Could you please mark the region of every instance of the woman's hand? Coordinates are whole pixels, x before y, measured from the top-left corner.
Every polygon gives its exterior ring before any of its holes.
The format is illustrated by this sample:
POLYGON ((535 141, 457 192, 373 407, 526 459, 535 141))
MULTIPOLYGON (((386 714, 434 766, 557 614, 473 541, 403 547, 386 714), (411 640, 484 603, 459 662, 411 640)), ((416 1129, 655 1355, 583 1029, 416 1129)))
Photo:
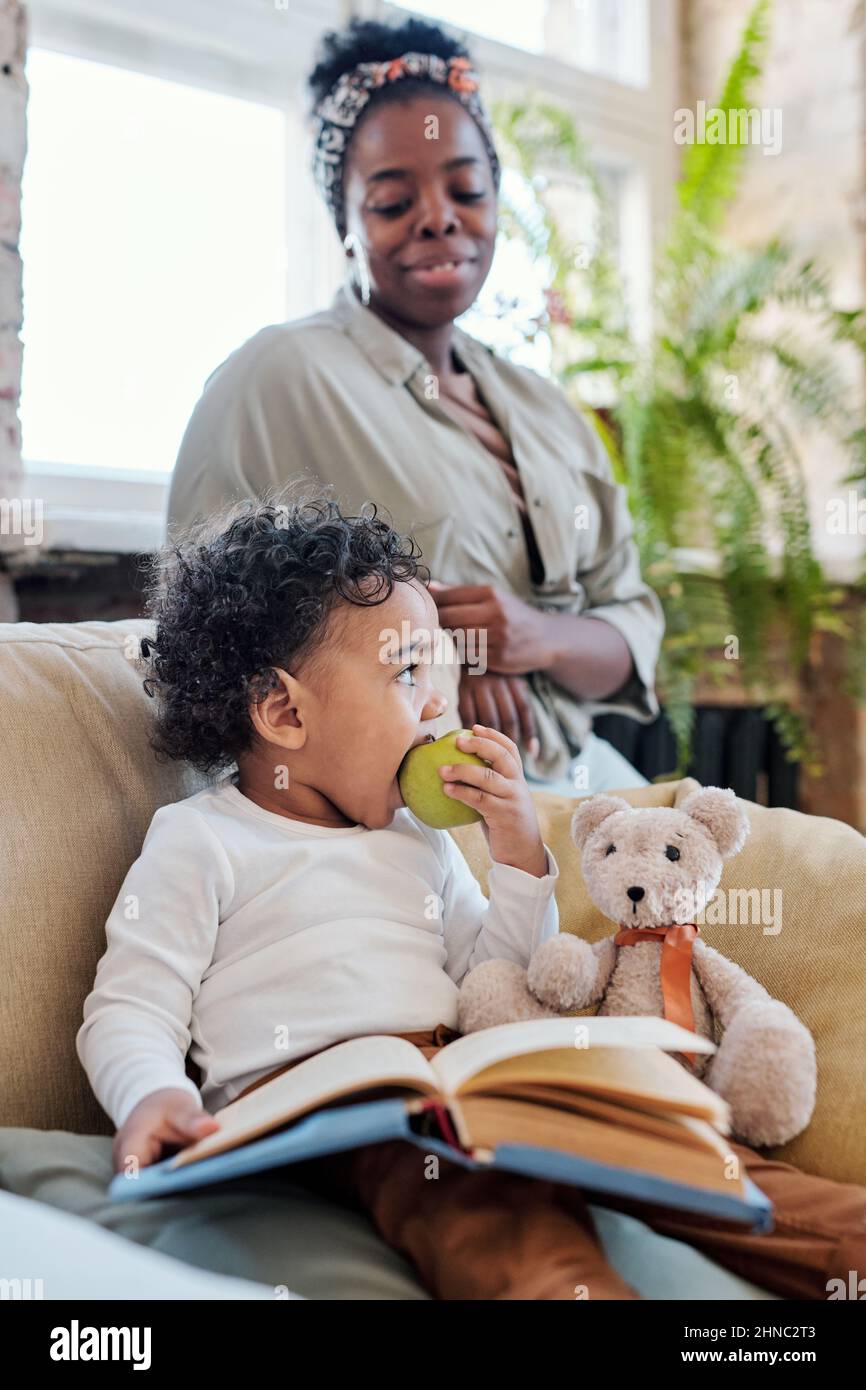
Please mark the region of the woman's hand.
POLYGON ((479 674, 464 666, 461 671, 458 695, 459 718, 465 727, 471 728, 476 722, 500 731, 515 744, 522 744, 531 756, 538 756, 539 744, 528 682, 520 677, 500 675, 491 673, 479 674))
POLYGON ((477 631, 484 670, 510 676, 536 671, 545 672, 579 700, 604 700, 620 691, 636 669, 631 649, 623 635, 611 623, 592 616, 537 609, 514 595, 489 585, 447 586, 432 580, 428 588, 437 606, 439 627, 456 631, 477 631))
POLYGON ((509 865, 540 878, 548 872, 547 854, 541 836, 537 815, 530 791, 525 781, 519 752, 514 743, 498 730, 475 723, 472 735, 460 735, 456 741, 458 747, 483 759, 489 766, 470 764, 445 765, 439 768, 445 794, 478 811, 483 819, 483 827, 492 860, 509 865))
POLYGON ((479 651, 488 670, 510 675, 545 669, 550 659, 547 643, 549 631, 549 615, 527 603, 513 594, 489 585, 465 585, 447 586, 432 580, 428 589, 437 605, 439 626, 453 631, 474 629, 486 646, 479 651))

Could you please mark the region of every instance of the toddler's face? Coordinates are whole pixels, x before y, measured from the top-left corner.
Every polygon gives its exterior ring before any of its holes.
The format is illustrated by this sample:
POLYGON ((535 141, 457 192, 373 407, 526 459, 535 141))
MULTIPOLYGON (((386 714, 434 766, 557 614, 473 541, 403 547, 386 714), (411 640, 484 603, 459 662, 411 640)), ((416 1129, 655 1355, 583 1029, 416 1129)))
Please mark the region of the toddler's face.
POLYGON ((436 736, 435 721, 447 708, 448 700, 431 682, 431 649, 439 622, 435 603, 420 582, 398 582, 388 600, 376 606, 339 605, 331 615, 329 634, 308 680, 308 739, 304 749, 306 772, 313 771, 316 787, 350 819, 374 829, 387 826, 403 803, 397 780, 398 767, 409 748, 436 736))

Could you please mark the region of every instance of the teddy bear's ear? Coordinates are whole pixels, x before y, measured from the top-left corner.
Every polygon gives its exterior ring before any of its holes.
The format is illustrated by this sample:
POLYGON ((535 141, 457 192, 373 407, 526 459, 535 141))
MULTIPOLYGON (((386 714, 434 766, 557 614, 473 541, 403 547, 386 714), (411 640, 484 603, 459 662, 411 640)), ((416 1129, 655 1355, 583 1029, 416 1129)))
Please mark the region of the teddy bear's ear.
POLYGON ((616 812, 630 809, 629 804, 621 797, 602 795, 597 795, 580 803, 574 811, 571 821, 571 836, 578 849, 582 849, 591 834, 603 821, 616 812))
POLYGON ((707 786, 691 794, 684 800, 679 808, 705 827, 714 841, 722 858, 728 859, 740 851, 750 831, 750 825, 744 808, 730 788, 707 786))

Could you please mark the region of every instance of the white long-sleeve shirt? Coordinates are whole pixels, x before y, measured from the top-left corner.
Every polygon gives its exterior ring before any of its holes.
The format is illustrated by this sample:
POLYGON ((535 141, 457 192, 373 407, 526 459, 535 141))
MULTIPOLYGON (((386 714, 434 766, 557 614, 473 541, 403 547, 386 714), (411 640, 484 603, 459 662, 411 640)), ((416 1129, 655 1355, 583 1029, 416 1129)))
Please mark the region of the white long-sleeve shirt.
POLYGON ((264 810, 238 790, 235 772, 213 786, 155 812, 137 860, 128 871, 106 924, 106 945, 75 1041, 79 1057, 99 1102, 118 1129, 143 1097, 166 1086, 186 1089, 213 1113, 254 1081, 287 1061, 355 1036, 432 1029, 440 1022, 456 1028, 458 987, 467 971, 486 959, 503 958, 526 966, 533 951, 560 928, 553 889, 560 870, 547 846, 548 874, 540 878, 494 861, 489 875, 489 902, 449 833, 426 827, 404 808, 386 829, 318 827, 264 810), (202 1071, 201 1092, 184 1072, 187 1051, 202 1071))

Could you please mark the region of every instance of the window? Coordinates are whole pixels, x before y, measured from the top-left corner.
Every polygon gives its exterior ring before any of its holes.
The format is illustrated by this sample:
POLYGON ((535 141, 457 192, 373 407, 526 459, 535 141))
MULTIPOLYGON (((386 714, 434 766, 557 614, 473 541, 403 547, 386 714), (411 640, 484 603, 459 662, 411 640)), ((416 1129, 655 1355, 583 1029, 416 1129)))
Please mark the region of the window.
MULTIPOLYGON (((549 273, 543 258, 534 261, 523 242, 500 231, 491 268, 477 301, 457 320, 460 327, 517 363, 529 366, 545 375, 550 373, 550 345, 544 333, 531 342, 526 335, 545 311, 544 291, 549 273)), ((506 197, 519 206, 532 201, 532 191, 518 172, 506 167, 502 170, 501 198, 506 197)))
POLYGON ((279 109, 34 47, 28 55, 28 149, 23 180, 21 245, 24 279, 23 367, 21 413, 24 457, 30 462, 170 471, 184 428, 208 374, 238 345, 264 325, 286 317, 285 121, 279 109))
MULTIPOLYGON (((494 0, 419 0, 408 8, 373 0, 147 0, 30 0, 29 145, 24 174, 21 248, 24 266, 24 356, 21 410, 26 476, 46 507, 46 548, 140 551, 160 544, 167 482, 186 423, 208 376, 232 351, 265 325, 327 306, 345 271, 345 256, 311 180, 303 87, 323 34, 356 11, 389 21, 426 13, 467 34, 484 79, 486 103, 534 90, 568 106, 610 185, 616 203, 618 248, 638 305, 647 305, 652 229, 662 224, 676 156, 668 119, 675 87, 676 9, 668 0, 535 0, 520 5, 494 0)), ((527 345, 518 329, 544 312, 545 267, 502 231, 488 283, 460 326, 541 373, 550 368, 550 346, 543 333, 527 345)), ((511 195, 522 197, 519 175, 504 170, 511 195)), ((574 226, 584 226, 578 195, 574 226)))
POLYGON ((579 69, 631 85, 645 86, 649 79, 649 25, 648 0, 528 0, 510 4, 501 0, 448 0, 413 0, 410 11, 532 53, 552 56, 579 69))
MULTIPOLYGON (((546 330, 537 326, 547 313, 546 290, 552 271, 544 256, 533 259, 524 241, 500 232, 491 269, 477 301, 459 318, 460 327, 518 364, 528 366, 543 375, 551 374, 551 343, 546 330)), ((569 227, 573 243, 594 256, 598 240, 598 211, 594 197, 580 182, 558 182, 548 190, 548 202, 559 224, 569 227)), ((625 283, 625 297, 634 314, 639 315, 638 291, 629 285, 629 261, 619 233, 616 214, 623 215, 623 196, 621 181, 615 170, 601 168, 597 172, 602 194, 614 215, 612 231, 615 244, 607 250, 618 263, 625 283)), ((525 214, 533 209, 535 190, 517 171, 504 167, 500 195, 500 208, 504 200, 525 214)), ((592 382, 587 380, 585 398, 595 404, 607 403, 595 397, 592 382)))
POLYGON ((405 7, 414 15, 439 21, 458 29, 468 28, 476 33, 526 51, 540 53, 544 52, 544 25, 547 0, 537 0, 533 3, 504 4, 501 0, 472 0, 471 7, 463 0, 414 0, 405 7))

